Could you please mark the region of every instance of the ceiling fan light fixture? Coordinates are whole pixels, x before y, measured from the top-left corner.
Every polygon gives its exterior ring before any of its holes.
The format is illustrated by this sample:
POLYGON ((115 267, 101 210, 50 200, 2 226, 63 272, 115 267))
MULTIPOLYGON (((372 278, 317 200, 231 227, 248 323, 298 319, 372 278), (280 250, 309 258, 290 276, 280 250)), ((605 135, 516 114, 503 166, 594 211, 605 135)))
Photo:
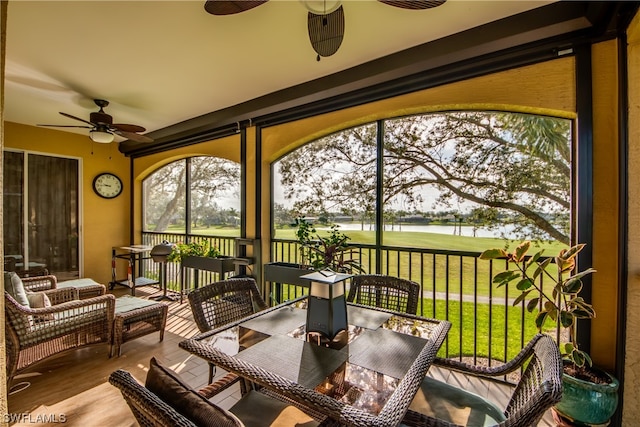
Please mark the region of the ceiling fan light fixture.
POLYGON ((115 135, 112 133, 107 131, 99 130, 91 130, 90 132, 90 136, 91 140, 97 143, 111 143, 114 139, 115 135))
POLYGON ((299 0, 308 11, 317 15, 325 15, 333 12, 341 6, 342 2, 341 0, 299 0))

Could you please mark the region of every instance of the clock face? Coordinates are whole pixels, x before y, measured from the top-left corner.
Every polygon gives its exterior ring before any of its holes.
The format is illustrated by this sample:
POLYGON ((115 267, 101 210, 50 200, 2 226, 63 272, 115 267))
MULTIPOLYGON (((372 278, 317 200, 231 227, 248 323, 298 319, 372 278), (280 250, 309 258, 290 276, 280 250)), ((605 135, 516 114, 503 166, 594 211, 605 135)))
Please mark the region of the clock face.
POLYGON ((93 188, 96 193, 101 197, 109 199, 117 197, 121 193, 123 189, 123 185, 121 180, 116 175, 109 173, 101 173, 94 178, 93 183, 93 188))

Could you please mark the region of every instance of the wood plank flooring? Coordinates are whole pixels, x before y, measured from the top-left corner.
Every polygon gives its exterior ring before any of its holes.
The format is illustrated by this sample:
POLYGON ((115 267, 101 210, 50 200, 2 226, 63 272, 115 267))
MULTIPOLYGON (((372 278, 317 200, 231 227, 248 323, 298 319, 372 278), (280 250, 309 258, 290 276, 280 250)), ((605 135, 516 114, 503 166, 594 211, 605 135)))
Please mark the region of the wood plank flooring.
MULTIPOLYGON (((29 387, 7 397, 10 416, 23 417, 21 421, 13 421, 9 425, 24 426, 59 426, 59 423, 46 421, 60 421, 63 416, 66 426, 74 427, 137 426, 136 422, 119 391, 108 383, 108 377, 113 370, 122 369, 126 370, 143 383, 150 358, 154 357, 179 373, 189 385, 196 389, 206 385, 208 366, 203 360, 191 355, 178 347, 179 342, 198 333, 187 301, 170 303, 167 325, 163 342, 159 342, 159 333, 154 333, 123 344, 120 357, 108 358, 109 346, 104 344, 64 353, 37 365, 15 378, 11 385, 25 381, 30 383, 29 387)), ((501 407, 506 406, 511 390, 503 385, 470 379, 462 375, 434 367, 430 369, 430 375, 477 393, 496 402, 501 407)), ((222 407, 229 409, 241 395, 237 385, 217 396, 213 401, 222 407)), ((136 289, 137 296, 145 297, 158 291, 150 287, 136 289)), ((128 289, 117 288, 112 292, 118 296, 128 293, 128 289)), ((540 425, 551 426, 555 425, 548 415, 540 425)), ((217 375, 223 375, 224 371, 218 368, 217 375)))

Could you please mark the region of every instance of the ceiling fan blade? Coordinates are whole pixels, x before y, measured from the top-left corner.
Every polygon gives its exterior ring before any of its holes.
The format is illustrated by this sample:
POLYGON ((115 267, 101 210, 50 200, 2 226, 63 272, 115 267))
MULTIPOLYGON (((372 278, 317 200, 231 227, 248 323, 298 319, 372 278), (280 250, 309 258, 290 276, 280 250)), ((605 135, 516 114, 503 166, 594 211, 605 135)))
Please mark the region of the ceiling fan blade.
POLYGON ((136 125, 128 124, 113 124, 109 125, 111 128, 115 128, 117 130, 128 132, 135 133, 145 132, 146 130, 144 127, 136 125))
POLYGON ((95 125, 95 124, 89 121, 77 117, 63 112, 60 112, 58 113, 66 117, 83 122, 88 124, 92 126, 93 128, 95 125))
POLYGON ((93 129, 93 126, 89 126, 69 125, 56 125, 42 124, 38 124, 35 126, 48 127, 55 127, 74 128, 80 128, 93 129))
POLYGON ((344 8, 341 6, 331 13, 320 15, 308 12, 308 29, 310 41, 314 50, 318 53, 317 61, 320 61, 320 56, 327 57, 332 55, 338 50, 343 40, 345 27, 344 8))
POLYGON ((221 0, 207 0, 204 7, 207 12, 214 15, 227 15, 234 14, 246 11, 256 7, 264 3, 269 0, 241 0, 237 1, 221 0))
POLYGON ((124 131, 122 130, 115 130, 114 133, 125 138, 138 142, 149 143, 147 142, 152 142, 155 141, 151 138, 144 135, 140 135, 136 133, 124 131))
POLYGON ((420 10, 432 8, 442 5, 447 0, 377 0, 382 3, 393 6, 405 9, 416 10, 420 10))

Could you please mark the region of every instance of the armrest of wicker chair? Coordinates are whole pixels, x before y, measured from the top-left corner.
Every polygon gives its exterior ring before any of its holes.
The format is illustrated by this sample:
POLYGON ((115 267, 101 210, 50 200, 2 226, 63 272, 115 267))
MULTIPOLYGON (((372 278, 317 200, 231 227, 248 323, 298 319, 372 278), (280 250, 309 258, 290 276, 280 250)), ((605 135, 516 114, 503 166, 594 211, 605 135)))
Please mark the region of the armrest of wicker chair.
MULTIPOLYGON (((494 367, 476 366, 450 359, 437 359, 434 363, 452 370, 458 371, 468 375, 483 377, 492 377, 501 376, 521 368, 525 368, 503 413, 506 420, 499 424, 520 427, 536 425, 546 411, 562 398, 562 360, 556 343, 550 336, 543 334, 537 334, 510 362, 494 367)), ((403 423, 408 426, 452 426, 449 422, 409 410, 403 419, 403 423)))
POLYGON ((534 346, 545 336, 542 334, 537 334, 513 359, 503 364, 490 367, 470 364, 454 359, 441 358, 437 357, 434 361, 434 365, 440 366, 452 370, 475 376, 495 377, 505 375, 520 369, 533 353, 534 346))
POLYGON ((44 276, 38 276, 21 278, 23 284, 26 291, 30 291, 34 292, 48 290, 57 288, 57 280, 56 276, 52 275, 48 275, 44 276))

